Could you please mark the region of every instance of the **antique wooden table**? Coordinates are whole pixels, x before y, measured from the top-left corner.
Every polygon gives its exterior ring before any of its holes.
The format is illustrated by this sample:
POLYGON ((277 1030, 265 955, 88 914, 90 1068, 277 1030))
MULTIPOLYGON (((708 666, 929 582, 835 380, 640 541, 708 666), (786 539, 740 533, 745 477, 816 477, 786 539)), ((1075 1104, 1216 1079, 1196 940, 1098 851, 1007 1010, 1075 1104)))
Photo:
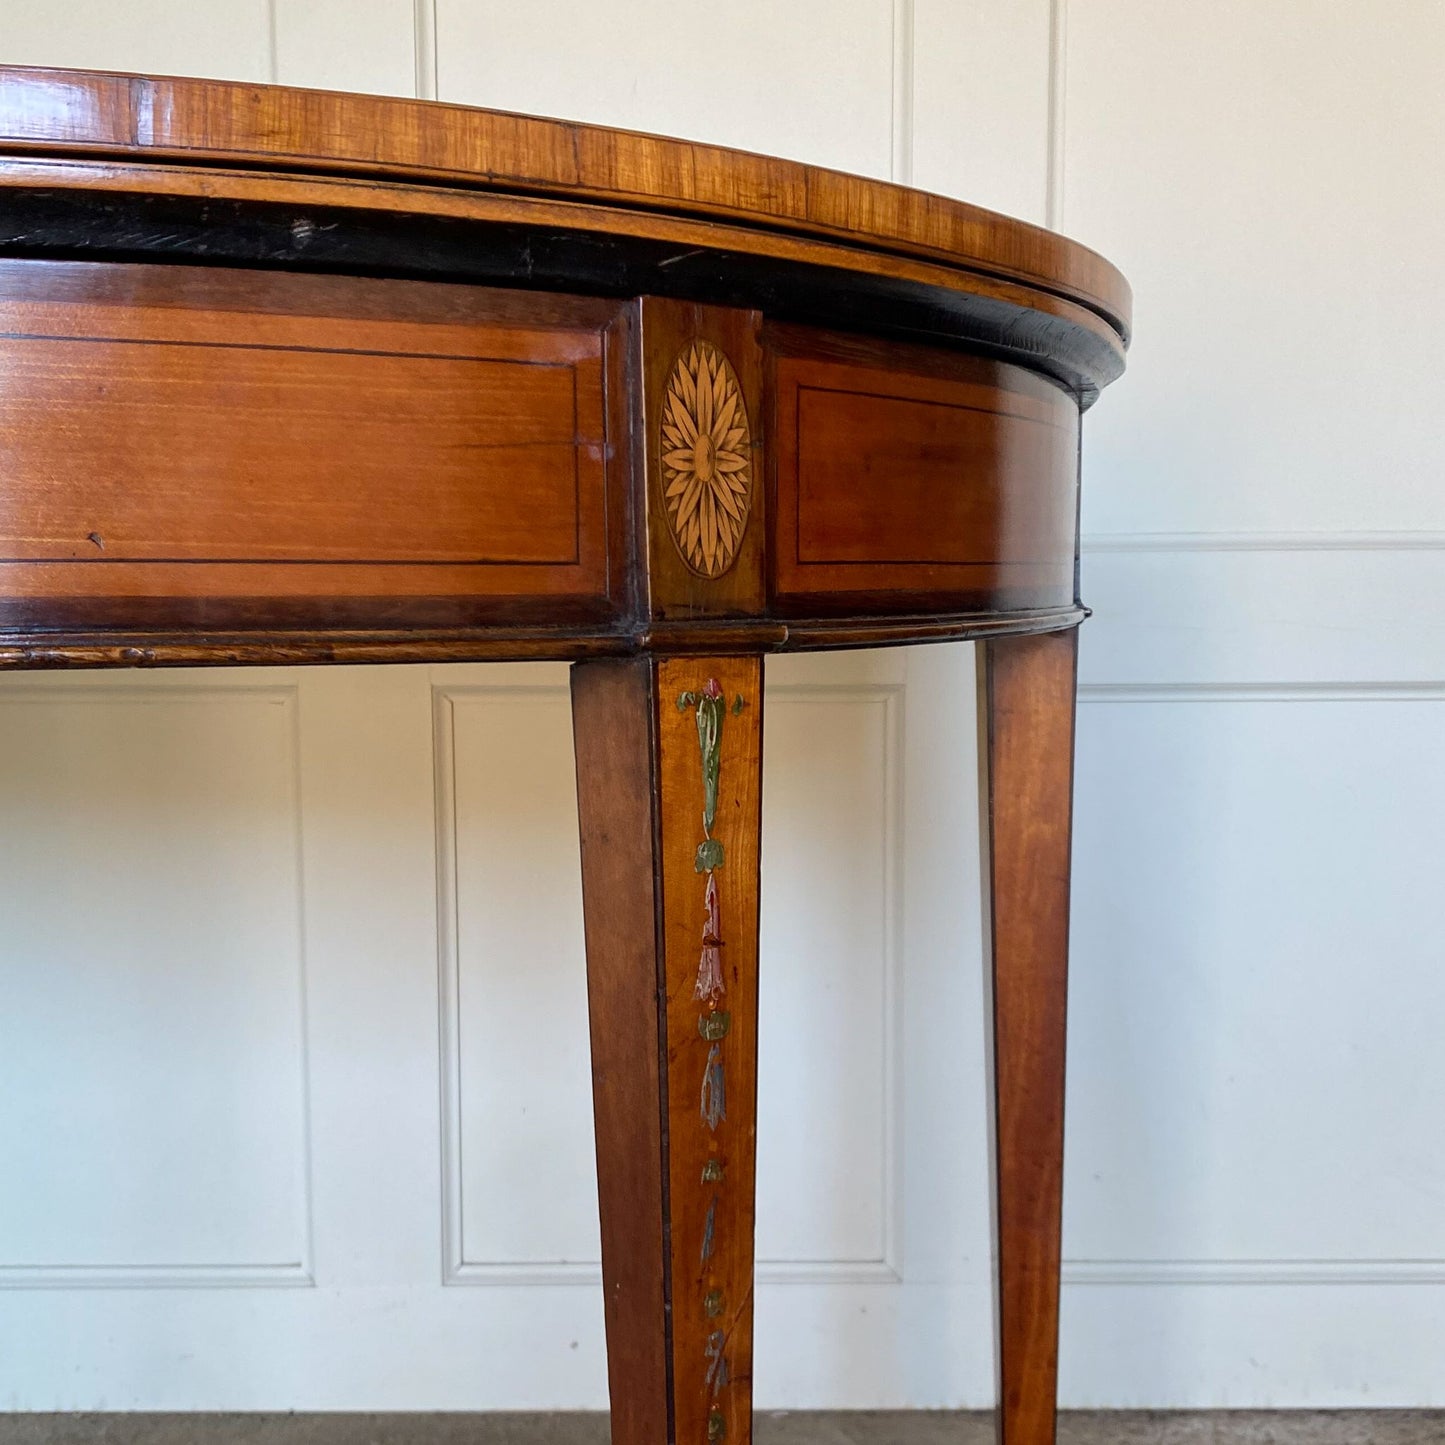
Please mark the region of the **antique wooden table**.
POLYGON ((1130 293, 1105 260, 1057 236, 977 208, 877 182, 679 141, 443 105, 220 83, 0 69, 0 657, 5 667, 572 659, 613 1439, 623 1445, 748 1441, 750 1421, 762 656, 768 652, 970 638, 982 645, 990 852, 1001 1440, 1036 1445, 1054 1439, 1075 644, 1080 414, 1123 368, 1130 293))

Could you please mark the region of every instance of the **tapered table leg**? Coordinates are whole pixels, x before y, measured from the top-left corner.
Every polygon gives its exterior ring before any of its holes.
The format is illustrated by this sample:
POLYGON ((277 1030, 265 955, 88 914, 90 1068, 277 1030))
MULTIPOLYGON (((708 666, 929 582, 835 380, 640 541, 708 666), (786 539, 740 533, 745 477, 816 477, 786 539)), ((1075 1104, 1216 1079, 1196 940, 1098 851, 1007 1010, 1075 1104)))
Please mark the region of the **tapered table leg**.
POLYGON ((756 1024, 761 738, 761 661, 755 658, 588 660, 572 672, 613 1445, 746 1445, 750 1440, 756 1089, 756 1024))
POLYGON ((1066 992, 1077 633, 1069 632, 988 642, 980 651, 980 684, 986 765, 991 901, 997 1284, 1000 1371, 998 1433, 1002 1445, 1053 1445, 1055 1438, 1061 1238, 1066 992))

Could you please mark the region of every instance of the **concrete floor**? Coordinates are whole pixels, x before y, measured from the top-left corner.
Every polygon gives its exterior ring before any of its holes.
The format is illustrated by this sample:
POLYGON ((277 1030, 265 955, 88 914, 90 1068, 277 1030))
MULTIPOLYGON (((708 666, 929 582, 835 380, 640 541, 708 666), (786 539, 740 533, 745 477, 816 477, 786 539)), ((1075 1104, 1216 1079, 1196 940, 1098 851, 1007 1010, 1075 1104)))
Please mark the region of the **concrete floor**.
MULTIPOLYGON (((603 1415, 464 1415, 458 1414, 402 1415, 0 1414, 0 1445, 608 1445, 607 1420, 603 1415)), ((1445 1445, 1445 1412, 1384 1411, 1380 1412, 1092 1412, 1064 1415, 1057 1445, 1445 1445)), ((979 1413, 761 1413, 755 1431, 756 1445, 995 1445, 992 1415, 979 1413)))

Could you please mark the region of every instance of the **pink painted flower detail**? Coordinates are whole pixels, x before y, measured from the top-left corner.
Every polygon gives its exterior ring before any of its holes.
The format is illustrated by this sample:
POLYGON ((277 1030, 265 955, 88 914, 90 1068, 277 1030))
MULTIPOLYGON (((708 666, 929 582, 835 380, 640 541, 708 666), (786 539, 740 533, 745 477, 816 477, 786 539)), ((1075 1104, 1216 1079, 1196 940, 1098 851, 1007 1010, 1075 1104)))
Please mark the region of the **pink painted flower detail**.
POLYGON ((706 918, 703 930, 702 947, 694 998, 712 1003, 726 991, 721 966, 721 949, 719 901, 715 875, 709 871, 705 893, 706 918))

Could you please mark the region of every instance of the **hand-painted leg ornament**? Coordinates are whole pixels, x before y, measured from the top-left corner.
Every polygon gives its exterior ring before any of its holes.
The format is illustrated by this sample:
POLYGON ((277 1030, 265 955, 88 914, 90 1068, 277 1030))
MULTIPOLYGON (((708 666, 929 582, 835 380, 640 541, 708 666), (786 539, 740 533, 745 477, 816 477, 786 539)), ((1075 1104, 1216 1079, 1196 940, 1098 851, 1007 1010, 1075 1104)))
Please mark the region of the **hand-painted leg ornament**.
POLYGON ((677 699, 678 710, 685 711, 689 706, 695 709, 704 787, 703 828, 706 839, 710 839, 716 813, 720 775, 720 747, 726 708, 720 685, 716 678, 710 678, 702 691, 685 691, 677 699))
POLYGON ((718 893, 715 874, 711 870, 708 874, 705 895, 706 916, 703 928, 702 949, 694 997, 711 1004, 726 991, 722 972, 720 951, 723 946, 719 913, 718 893))
MULTIPOLYGON (((728 709, 718 680, 712 677, 700 691, 685 691, 676 698, 679 710, 695 709, 703 788, 702 840, 695 849, 695 872, 706 875, 702 940, 694 997, 707 1008, 698 1018, 698 1034, 709 1044, 700 1091, 700 1109, 703 1122, 714 1135, 726 1118, 726 1086, 723 1045, 731 1024, 730 1012, 716 1007, 726 990, 722 961, 723 942, 717 873, 725 859, 722 841, 713 837, 719 796, 722 736, 728 709)), ((714 1403, 730 1381, 724 1329, 711 1329, 705 1341, 705 1381, 714 1403)), ((720 1194, 714 1189, 706 1210, 699 1262, 706 1268, 714 1255, 720 1194)), ((707 1438, 714 1445, 726 1436, 726 1419, 715 1403, 708 1413, 707 1438)), ((712 1286, 703 1297, 703 1313, 708 1320, 716 1320, 723 1310, 723 1291, 712 1286)), ((708 1158, 702 1169, 702 1184, 720 1185, 724 1177, 723 1162, 716 1156, 708 1158)), ((746 704, 738 694, 730 710, 736 717, 746 704)))
POLYGON ((716 815, 720 774, 720 748, 726 710, 720 685, 716 678, 710 678, 702 691, 685 691, 676 699, 679 710, 695 708, 704 795, 702 817, 704 840, 696 846, 695 871, 707 875, 702 943, 695 997, 711 1003, 724 992, 720 952, 722 945, 716 871, 724 862, 724 851, 720 841, 711 837, 716 815))
POLYGON ((711 1258, 715 1245, 715 1231, 717 1207, 719 1196, 714 1194, 709 1204, 706 1217, 703 1237, 700 1254, 701 1263, 705 1263, 711 1258))
POLYGON ((726 1119, 726 1097, 724 1068, 720 1044, 713 1043, 708 1053, 701 1091, 701 1115, 709 1129, 715 1133, 719 1124, 726 1119))
POLYGON ((716 1330, 709 1335, 705 1346, 708 1363, 705 1377, 715 1399, 723 1387, 728 1383, 729 1373, 724 1351, 726 1337, 723 1330, 716 1330))

